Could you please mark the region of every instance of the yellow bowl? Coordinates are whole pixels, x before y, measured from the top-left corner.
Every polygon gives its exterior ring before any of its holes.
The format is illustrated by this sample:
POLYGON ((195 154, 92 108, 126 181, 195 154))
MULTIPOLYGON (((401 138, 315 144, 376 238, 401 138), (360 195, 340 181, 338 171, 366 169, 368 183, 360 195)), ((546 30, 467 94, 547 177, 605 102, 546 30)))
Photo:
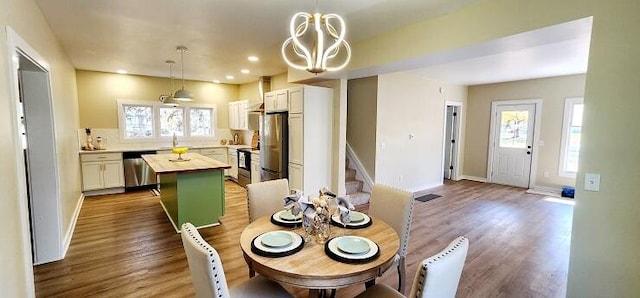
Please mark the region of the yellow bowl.
POLYGON ((186 147, 176 147, 178 148, 173 148, 172 151, 173 153, 178 154, 182 154, 187 152, 188 150, 188 148, 186 147))

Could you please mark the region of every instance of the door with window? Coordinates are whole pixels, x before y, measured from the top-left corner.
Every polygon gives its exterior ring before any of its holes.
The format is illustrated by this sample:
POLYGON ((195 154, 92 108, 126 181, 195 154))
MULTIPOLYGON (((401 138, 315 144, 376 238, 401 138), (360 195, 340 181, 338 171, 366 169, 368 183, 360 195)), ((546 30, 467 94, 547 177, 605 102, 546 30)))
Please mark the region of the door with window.
POLYGON ((493 141, 493 156, 491 172, 491 182, 495 183, 521 187, 529 187, 529 183, 531 167, 534 131, 535 111, 535 104, 519 104, 517 105, 498 105, 495 109, 493 131, 494 136, 493 141))

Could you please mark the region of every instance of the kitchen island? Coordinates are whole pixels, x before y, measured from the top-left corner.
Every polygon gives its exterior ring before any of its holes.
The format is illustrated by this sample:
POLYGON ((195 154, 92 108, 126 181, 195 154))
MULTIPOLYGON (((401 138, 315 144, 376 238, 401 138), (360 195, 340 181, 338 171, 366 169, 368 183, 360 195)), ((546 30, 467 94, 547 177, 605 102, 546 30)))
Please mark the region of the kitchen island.
POLYGON ((224 214, 224 169, 230 168, 230 165, 215 160, 197 153, 186 153, 181 156, 187 161, 172 161, 178 158, 178 154, 162 154, 142 155, 143 159, 159 176, 161 195, 160 201, 176 231, 179 232, 181 225, 186 222, 190 222, 198 228, 214 226, 219 224, 218 218, 224 214))

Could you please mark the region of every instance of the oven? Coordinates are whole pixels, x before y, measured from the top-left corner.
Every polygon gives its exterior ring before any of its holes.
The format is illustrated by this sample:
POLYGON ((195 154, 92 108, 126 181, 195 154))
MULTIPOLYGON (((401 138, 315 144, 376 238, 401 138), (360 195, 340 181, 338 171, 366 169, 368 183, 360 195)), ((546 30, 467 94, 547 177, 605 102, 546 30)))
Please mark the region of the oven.
POLYGON ((243 187, 251 183, 251 150, 247 148, 237 149, 238 161, 238 166, 237 164, 238 172, 238 183, 243 187))

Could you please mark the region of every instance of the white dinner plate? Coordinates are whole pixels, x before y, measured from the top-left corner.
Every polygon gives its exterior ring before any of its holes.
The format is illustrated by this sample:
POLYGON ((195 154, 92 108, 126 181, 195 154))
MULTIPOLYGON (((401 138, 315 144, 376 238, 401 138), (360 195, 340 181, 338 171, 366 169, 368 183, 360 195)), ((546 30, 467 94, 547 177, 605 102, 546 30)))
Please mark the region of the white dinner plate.
POLYGON ((294 249, 299 247, 303 243, 303 238, 295 232, 287 231, 276 231, 282 233, 286 233, 290 235, 292 239, 292 243, 288 245, 280 247, 271 247, 264 245, 262 241, 264 236, 273 232, 267 232, 260 235, 255 238, 253 242, 254 246, 258 249, 265 252, 272 253, 283 253, 294 249))
POLYGON ((342 237, 336 241, 336 245, 339 250, 345 253, 350 254, 361 254, 369 252, 371 248, 368 242, 361 237, 350 236, 342 237))
MULTIPOLYGON (((347 223, 347 226, 357 227, 367 225, 371 220, 371 218, 367 215, 363 213, 356 211, 351 211, 349 215, 350 215, 351 222, 347 223), (354 221, 353 218, 354 214, 359 214, 359 215, 355 215, 356 219, 360 219, 357 217, 361 216, 363 220, 358 220, 354 221)), ((340 218, 340 214, 334 214, 331 219, 340 225, 342 225, 343 224, 340 218)))
POLYGON ((369 239, 363 237, 355 236, 343 236, 339 237, 332 238, 328 243, 328 247, 330 251, 334 254, 338 256, 346 259, 359 260, 371 258, 377 254, 379 250, 378 246, 374 242, 369 239), (366 242, 369 246, 369 251, 365 253, 357 254, 352 254, 346 253, 342 251, 338 248, 338 244, 340 240, 345 237, 356 237, 366 242))
MULTIPOLYGON (((290 211, 289 210, 283 210, 276 212, 272 217, 272 219, 280 223, 287 224, 297 224, 302 222, 302 213, 301 211, 299 215, 296 219, 292 220, 286 220, 281 217, 283 213, 287 212, 288 211, 290 214, 290 211)), ((286 215, 283 216, 286 217, 286 215)))

